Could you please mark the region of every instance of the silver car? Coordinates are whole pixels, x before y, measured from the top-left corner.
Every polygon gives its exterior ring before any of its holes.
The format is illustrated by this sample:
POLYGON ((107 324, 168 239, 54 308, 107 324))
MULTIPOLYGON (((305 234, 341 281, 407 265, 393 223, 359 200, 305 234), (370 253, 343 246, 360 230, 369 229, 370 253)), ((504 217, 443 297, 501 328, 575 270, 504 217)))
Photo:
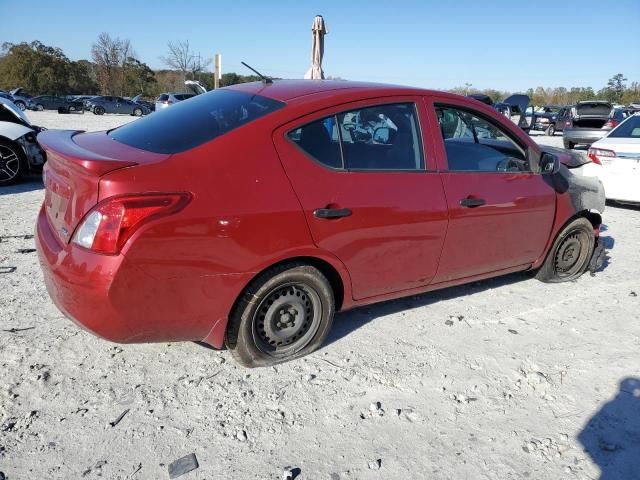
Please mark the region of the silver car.
POLYGON ((188 80, 184 84, 191 89, 194 93, 163 93, 156 99, 155 106, 156 111, 167 107, 173 104, 190 98, 197 95, 207 92, 206 88, 198 81, 188 80))

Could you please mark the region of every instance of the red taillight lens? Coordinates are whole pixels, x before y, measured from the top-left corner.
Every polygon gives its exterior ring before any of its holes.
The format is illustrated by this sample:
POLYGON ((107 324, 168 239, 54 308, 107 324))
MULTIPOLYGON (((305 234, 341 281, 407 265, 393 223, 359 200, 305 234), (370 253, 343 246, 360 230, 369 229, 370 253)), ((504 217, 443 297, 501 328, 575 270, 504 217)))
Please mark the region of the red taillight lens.
POLYGON ((618 122, 616 120, 610 119, 605 124, 603 128, 613 128, 617 126, 618 124, 618 122))
POLYGON ((589 148, 588 153, 589 158, 592 162, 597 164, 602 165, 602 163, 599 157, 616 157, 615 152, 610 150, 605 149, 593 148, 589 148))
POLYGON ((572 122, 571 120, 567 120, 567 122, 566 120, 564 126, 570 128, 572 126, 572 122))
POLYGON ((146 194, 119 196, 109 198, 99 203, 87 214, 74 234, 72 242, 80 246, 99 253, 108 254, 117 254, 139 226, 152 220, 175 213, 183 209, 191 199, 191 195, 186 193, 171 193, 169 194, 146 194))

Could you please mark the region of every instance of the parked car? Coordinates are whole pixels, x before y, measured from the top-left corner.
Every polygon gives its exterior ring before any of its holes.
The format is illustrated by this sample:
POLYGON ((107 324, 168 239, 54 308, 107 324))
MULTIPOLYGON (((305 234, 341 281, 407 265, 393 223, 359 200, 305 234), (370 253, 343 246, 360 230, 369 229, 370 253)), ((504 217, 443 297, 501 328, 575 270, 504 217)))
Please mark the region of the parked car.
POLYGON ((600 139, 613 127, 611 123, 608 123, 613 110, 612 103, 605 101, 592 100, 579 102, 572 108, 570 120, 565 121, 563 132, 563 143, 565 148, 571 149, 578 145, 584 145, 588 146, 600 139))
POLYGON ((526 94, 513 94, 501 102, 495 103, 494 107, 496 110, 509 118, 524 131, 528 133, 531 129, 533 125, 533 107, 529 105, 530 99, 526 94))
POLYGON ((132 99, 132 103, 133 102, 137 104, 142 105, 148 109, 150 113, 151 112, 155 111, 155 103, 153 103, 144 99, 143 94, 139 94, 132 99))
POLYGON ((63 112, 61 113, 72 112, 84 112, 84 106, 82 101, 77 101, 70 97, 66 97, 46 95, 31 97, 30 102, 29 109, 40 111, 47 110, 55 110, 63 112))
POLYGON ((640 203, 640 112, 629 117, 609 132, 601 139, 592 144, 588 151, 588 155, 592 162, 584 166, 584 175, 593 175, 599 178, 605 186, 606 198, 613 200, 631 203, 640 203))
POLYGON ((5 98, 0 98, 0 187, 10 185, 21 179, 27 172, 40 170, 44 164, 46 157, 36 140, 36 134, 46 129, 32 125, 24 113, 16 106, 14 102, 5 98))
POLYGON ((155 110, 157 111, 179 102, 196 96, 196 93, 163 93, 157 97, 155 104, 155 110))
POLYGON ((145 106, 121 97, 111 96, 97 96, 88 100, 88 109, 96 115, 102 115, 106 113, 123 114, 127 114, 137 116, 147 115, 151 110, 145 106))
POLYGON ((37 220, 36 244, 49 293, 63 313, 95 334, 117 342, 201 340, 219 349, 226 345, 244 366, 266 366, 299 357, 317 349, 327 336, 335 311, 529 269, 543 282, 573 281, 588 268, 595 269, 604 251, 597 238, 605 201, 602 184, 594 178, 571 174, 573 156, 559 149, 546 150, 493 108, 461 96, 422 89, 340 81, 322 82, 276 80, 269 84, 256 82, 218 89, 106 132, 45 131, 37 137, 47 152, 44 203, 37 220), (378 125, 368 135, 363 133, 372 121, 378 125))
POLYGON ((532 130, 544 131, 546 135, 553 136, 556 130, 556 122, 562 111, 567 109, 565 107, 556 105, 545 105, 533 113, 533 123, 532 130))
POLYGON ((21 88, 17 88, 10 91, 13 101, 18 108, 23 111, 28 109, 32 95, 29 94, 21 88))

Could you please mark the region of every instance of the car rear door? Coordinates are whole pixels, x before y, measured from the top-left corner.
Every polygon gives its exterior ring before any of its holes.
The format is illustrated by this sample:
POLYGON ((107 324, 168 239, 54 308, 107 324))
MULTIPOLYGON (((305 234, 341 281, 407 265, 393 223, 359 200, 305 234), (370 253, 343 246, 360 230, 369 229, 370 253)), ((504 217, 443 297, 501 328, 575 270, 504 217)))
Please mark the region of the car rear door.
POLYGON ((447 209, 441 180, 435 171, 434 152, 430 143, 423 144, 420 125, 424 124, 425 108, 419 98, 401 96, 355 102, 305 116, 274 131, 274 142, 283 165, 303 208, 314 242, 320 248, 332 253, 346 265, 351 277, 354 299, 361 299, 420 287, 428 284, 436 273, 447 224, 447 209))
POLYGON ((536 152, 521 136, 514 132, 515 127, 492 112, 478 109, 461 100, 435 96, 426 99, 431 131, 436 133, 434 143, 449 210, 449 225, 440 263, 434 283, 442 282, 511 269, 525 268, 541 256, 548 240, 555 213, 555 191, 538 172, 536 152))

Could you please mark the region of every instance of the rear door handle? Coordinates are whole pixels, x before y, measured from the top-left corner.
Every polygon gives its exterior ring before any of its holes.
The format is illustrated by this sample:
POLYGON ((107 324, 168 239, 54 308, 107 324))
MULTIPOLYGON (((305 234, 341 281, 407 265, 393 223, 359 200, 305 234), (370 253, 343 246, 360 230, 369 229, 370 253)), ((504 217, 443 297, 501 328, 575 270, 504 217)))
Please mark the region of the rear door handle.
POLYGON ((468 198, 461 199, 459 203, 462 207, 473 208, 487 204, 485 199, 466 197, 468 198))
POLYGON ((353 213, 350 209, 346 208, 337 209, 325 208, 321 208, 320 209, 316 209, 313 213, 316 218, 320 218, 329 219, 345 217, 349 216, 353 213))

